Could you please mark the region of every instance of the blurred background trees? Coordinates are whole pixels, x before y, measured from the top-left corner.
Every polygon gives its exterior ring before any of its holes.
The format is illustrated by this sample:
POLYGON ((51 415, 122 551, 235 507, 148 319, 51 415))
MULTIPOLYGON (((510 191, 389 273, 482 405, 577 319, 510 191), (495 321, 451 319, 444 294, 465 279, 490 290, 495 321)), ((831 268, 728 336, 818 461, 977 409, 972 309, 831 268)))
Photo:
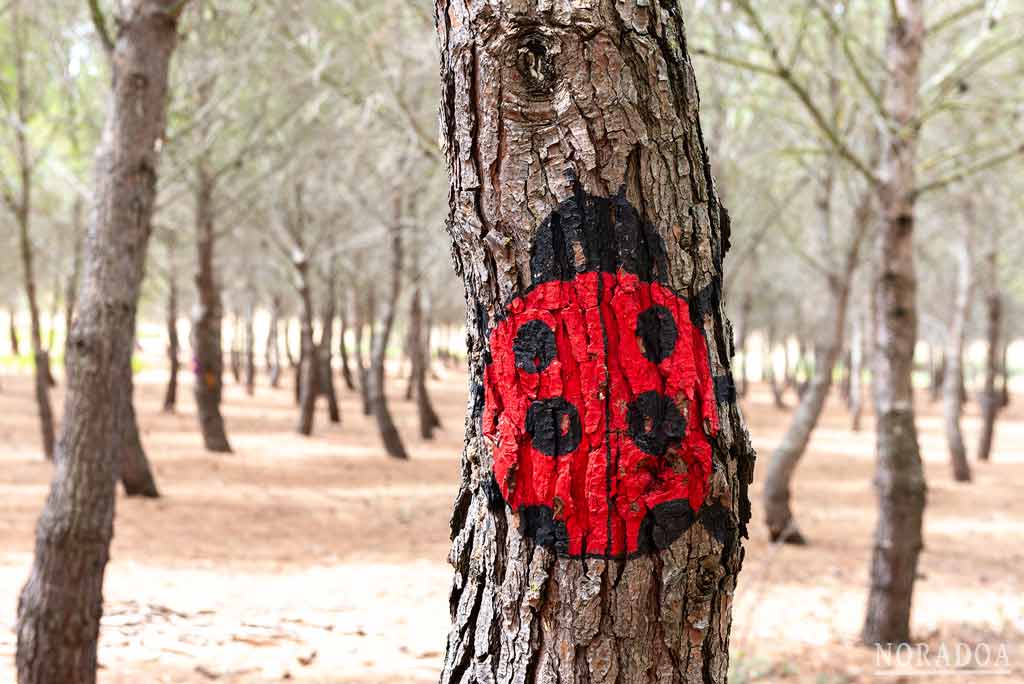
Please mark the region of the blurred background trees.
MULTIPOLYGON (((733 215, 725 297, 734 331, 740 394, 765 381, 778 407, 794 408, 786 437, 773 454, 762 454, 758 476, 768 475, 761 515, 775 540, 815 543, 799 531, 793 478, 826 401, 840 399, 849 407, 851 426, 876 429, 862 417, 886 413, 905 427, 914 425, 908 402, 912 381, 919 401, 941 400, 951 469, 966 482, 999 439, 998 416, 1009 399, 1009 380, 1020 363, 1024 243, 1024 98, 1016 91, 1024 71, 1024 10, 1008 0, 697 0, 682 5, 702 96, 702 123, 719 191, 733 215), (966 441, 960 428, 965 403, 977 402, 983 422, 980 444, 966 441)), ((157 322, 169 357, 165 410, 187 401, 188 386, 198 408, 198 428, 209 451, 230 452, 232 430, 221 411, 224 382, 240 382, 253 395, 282 384, 295 390, 297 432, 316 435, 318 403, 327 406, 327 419, 341 422, 337 393, 359 392, 390 456, 416 458, 408 436, 394 429, 383 383, 400 381, 419 407, 420 435, 424 440, 436 426, 429 384, 432 366, 462 347, 463 295, 441 234, 448 198, 437 132, 437 51, 430 8, 419 2, 301 0, 292 4, 190 1, 180 19, 139 322, 157 322)), ((102 38, 91 19, 95 8, 113 15, 117 3, 13 0, 0 6, 0 301, 5 369, 32 368, 40 424, 40 455, 53 455, 59 415, 50 399, 79 297, 86 229, 95 207, 93 153, 99 143, 109 80, 102 38)), ((879 441, 883 502, 911 494, 924 502, 916 447, 889 435, 879 441)), ((122 379, 125 463, 159 462, 160 454, 145 452, 131 404, 131 377, 122 379)), ((907 616, 865 630, 865 637, 904 638, 907 616)), ((146 470, 131 492, 157 494, 146 470)))

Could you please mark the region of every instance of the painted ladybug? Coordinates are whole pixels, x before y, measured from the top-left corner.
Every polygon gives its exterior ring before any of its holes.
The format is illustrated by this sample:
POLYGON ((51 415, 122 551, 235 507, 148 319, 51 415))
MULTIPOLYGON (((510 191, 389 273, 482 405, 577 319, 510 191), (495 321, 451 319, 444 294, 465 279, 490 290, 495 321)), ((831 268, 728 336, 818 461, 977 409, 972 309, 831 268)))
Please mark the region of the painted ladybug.
POLYGON ((708 490, 712 467, 710 440, 719 429, 715 387, 699 312, 667 286, 667 259, 663 241, 620 192, 612 198, 590 196, 578 188, 547 217, 538 230, 531 259, 532 284, 509 304, 489 334, 490 352, 484 375, 483 435, 493 450, 493 475, 504 501, 517 511, 522 534, 566 557, 622 558, 667 547, 697 520, 708 490))

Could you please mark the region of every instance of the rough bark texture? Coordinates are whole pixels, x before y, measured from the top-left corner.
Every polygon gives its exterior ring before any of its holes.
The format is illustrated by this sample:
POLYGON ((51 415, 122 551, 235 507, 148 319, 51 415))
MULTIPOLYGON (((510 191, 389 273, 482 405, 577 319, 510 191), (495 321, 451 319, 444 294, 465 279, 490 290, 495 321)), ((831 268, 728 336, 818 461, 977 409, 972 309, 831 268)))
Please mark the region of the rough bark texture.
MULTIPOLYGON (((731 335, 719 298, 723 255, 728 247, 728 218, 716 195, 698 121, 698 94, 676 3, 599 0, 533 2, 438 0, 436 7, 442 58, 442 128, 451 181, 449 229, 455 266, 466 287, 470 392, 461 480, 452 520, 454 580, 450 602, 453 621, 440 682, 725 682, 727 674, 731 607, 742 556, 753 454, 737 408, 729 367, 731 335), (601 551, 574 557, 567 549, 594 541, 567 535, 566 519, 579 520, 584 509, 608 511, 609 525, 597 514, 590 522, 610 543, 624 540, 612 527, 645 514, 650 490, 638 493, 610 462, 612 450, 602 445, 585 457, 594 475, 585 494, 576 489, 547 509, 511 508, 504 497, 536 485, 527 471, 495 481, 497 457, 520 444, 509 418, 518 408, 495 411, 488 393, 511 389, 492 378, 513 351, 493 346, 489 338, 537 302, 544 301, 536 315, 555 324, 557 344, 533 321, 514 350, 519 377, 545 377, 557 388, 556 364, 586 367, 578 382, 594 382, 584 391, 566 369, 566 397, 552 397, 559 414, 537 411, 532 428, 538 468, 550 467, 543 454, 578 464, 577 439, 613 441, 630 449, 622 424, 624 408, 610 399, 623 390, 621 373, 650 373, 653 385, 662 377, 652 364, 684 337, 708 353, 698 371, 714 376, 717 398, 675 397, 698 429, 688 434, 707 448, 707 470, 680 459, 675 445, 662 456, 708 491, 695 501, 676 501, 625 541, 646 549, 625 555, 601 551), (667 303, 644 329, 614 331, 611 311, 648 291, 667 303), (691 314, 682 320, 666 309, 669 304, 691 314), (490 440, 496 420, 504 437, 490 440), (622 476, 622 491, 612 493, 613 481, 622 476), (566 398, 587 402, 579 411, 566 398)), ((634 424, 636 440, 654 451, 679 437, 666 421, 681 414, 659 400, 634 424)), ((648 463, 653 469, 665 465, 660 456, 648 463)))
POLYGON ((919 103, 919 69, 924 33, 923 0, 893 0, 899 16, 894 16, 888 29, 886 53, 887 74, 884 104, 893 119, 883 150, 878 198, 882 219, 876 246, 874 281, 875 300, 873 393, 876 419, 876 463, 875 486, 880 503, 870 570, 870 588, 862 637, 867 644, 909 642, 912 595, 922 541, 922 527, 926 488, 915 423, 911 376, 917 329, 916 286, 913 252, 915 165, 919 103))
POLYGON ((999 393, 996 386, 996 381, 999 374, 1002 318, 1002 301, 998 277, 998 237, 996 228, 992 228, 984 261, 984 266, 982 275, 985 300, 985 336, 987 344, 984 383, 980 397, 981 413, 981 428, 977 456, 978 461, 989 461, 994 438, 996 420, 1001 404, 999 393))
POLYGON ((946 437, 954 480, 960 482, 970 482, 971 471, 960 423, 963 411, 964 395, 962 388, 964 346, 966 337, 972 288, 972 250, 973 244, 972 217, 969 217, 961 245, 957 251, 958 269, 956 291, 953 303, 953 310, 945 349, 946 369, 943 385, 943 411, 946 437))
POLYGON ((222 325, 223 309, 219 285, 216 281, 214 260, 215 240, 214 223, 214 181, 205 161, 201 156, 196 165, 197 179, 196 197, 197 259, 196 285, 197 289, 197 307, 192 326, 193 361, 195 374, 194 393, 201 432, 206 450, 214 452, 231 452, 220 408, 223 388, 223 370, 222 325))
POLYGON ((98 631, 102 608, 102 583, 113 529, 114 493, 118 467, 116 455, 117 395, 122 392, 121 373, 130 366, 135 320, 156 187, 157 143, 164 131, 168 65, 176 40, 176 15, 181 3, 164 0, 137 0, 123 4, 112 60, 112 94, 97 163, 96 205, 87 246, 80 308, 71 332, 66 401, 52 487, 37 527, 34 563, 19 601, 17 667, 19 684, 93 684, 96 680, 98 631))
POLYGON ((384 307, 379 324, 372 337, 368 389, 369 403, 376 421, 381 440, 387 454, 393 458, 407 459, 408 455, 389 409, 385 390, 386 374, 385 370, 387 346, 391 335, 397 310, 398 301, 401 291, 403 260, 403 247, 401 217, 401 200, 398 196, 395 200, 395 224, 389 227, 391 251, 390 278, 390 288, 384 300, 384 307))

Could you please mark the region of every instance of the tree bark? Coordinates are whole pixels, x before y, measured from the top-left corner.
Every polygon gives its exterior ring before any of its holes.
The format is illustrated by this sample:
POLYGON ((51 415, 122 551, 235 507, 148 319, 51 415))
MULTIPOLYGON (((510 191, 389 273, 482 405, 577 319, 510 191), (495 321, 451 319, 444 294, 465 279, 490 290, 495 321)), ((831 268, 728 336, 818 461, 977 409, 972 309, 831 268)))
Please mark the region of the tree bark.
POLYGON ((914 269, 913 232, 915 220, 915 161, 919 107, 919 71, 924 35, 923 0, 893 0, 896 13, 891 17, 887 36, 885 106, 893 120, 888 125, 882 160, 878 198, 882 220, 876 245, 874 283, 877 312, 874 327, 874 359, 873 388, 876 422, 876 463, 875 486, 880 504, 870 568, 870 587, 862 638, 867 643, 902 643, 910 640, 910 614, 919 553, 923 545, 922 526, 926 497, 926 488, 915 423, 912 380, 913 358, 917 332, 916 279, 914 269))
POLYGON ((440 682, 726 682, 732 602, 749 512, 747 493, 754 457, 738 410, 729 367, 731 341, 721 304, 722 259, 728 247, 728 216, 718 202, 698 118, 698 96, 677 4, 591 0, 549 5, 511 2, 438 3, 435 8, 442 60, 442 128, 451 183, 449 228, 455 266, 466 287, 470 397, 460 484, 452 519, 454 580, 450 601, 453 620, 440 682), (669 500, 656 482, 683 482, 689 495, 669 500), (678 395, 672 370, 683 363, 687 389, 678 395), (644 388, 641 377, 654 389, 633 398, 630 387, 644 388))
MULTIPOLYGON (((231 452, 220 407, 223 388, 222 303, 219 285, 216 281, 214 259, 215 248, 214 213, 214 180, 202 154, 196 164, 197 181, 195 218, 197 231, 197 271, 196 275, 197 307, 192 328, 192 341, 195 369, 194 393, 201 432, 206 450, 214 452, 231 452)), ((203 101, 206 84, 199 88, 203 101)))
POLYGON ((969 210, 961 246, 957 251, 958 275, 952 315, 945 349, 946 369, 943 386, 943 409, 946 437, 954 480, 958 482, 970 482, 971 472, 960 423, 965 399, 963 391, 963 356, 972 290, 973 229, 969 210))
POLYGON ((360 308, 360 318, 358 322, 355 343, 355 354, 358 365, 363 414, 367 416, 373 415, 373 411, 371 395, 370 364, 364 361, 362 349, 363 348, 364 330, 368 327, 370 332, 369 339, 369 345, 371 352, 374 344, 375 312, 375 288, 371 283, 367 288, 364 306, 360 308))
POLYGON ((395 209, 394 225, 389 227, 390 249, 390 288, 384 300, 384 307, 380 322, 372 336, 370 366, 368 373, 368 388, 369 404, 376 421, 380 437, 385 450, 390 457, 400 459, 408 458, 402 439, 393 420, 388 404, 385 390, 386 376, 386 353, 394 322, 401 289, 403 261, 402 216, 402 197, 396 193, 394 201, 395 209))
POLYGON ((987 347, 984 382, 980 396, 981 426, 977 456, 978 461, 986 462, 990 460, 994 438, 996 421, 1001 404, 996 385, 996 381, 999 374, 1002 318, 1002 299, 999 282, 998 265, 998 251, 999 243, 998 230, 994 227, 990 229, 982 274, 982 284, 985 296, 985 335, 987 347))
POLYGON ((73 324, 69 348, 67 394, 53 483, 37 527, 34 563, 18 605, 18 642, 16 660, 19 684, 93 684, 96 680, 98 632, 102 608, 102 585, 112 532, 118 463, 116 458, 117 396, 122 392, 121 373, 130 368, 134 328, 156 188, 157 152, 164 128, 168 65, 176 40, 176 20, 182 4, 165 0, 135 0, 124 4, 111 59, 112 91, 105 130, 97 157, 95 220, 86 248, 84 277, 79 312, 73 324))

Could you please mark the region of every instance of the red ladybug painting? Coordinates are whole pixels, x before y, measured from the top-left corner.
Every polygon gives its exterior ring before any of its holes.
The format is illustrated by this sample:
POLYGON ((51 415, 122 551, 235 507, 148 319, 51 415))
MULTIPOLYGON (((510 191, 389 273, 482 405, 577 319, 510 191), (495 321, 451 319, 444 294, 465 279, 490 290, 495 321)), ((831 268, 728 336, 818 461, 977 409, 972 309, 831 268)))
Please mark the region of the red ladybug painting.
POLYGON ((712 473, 712 440, 719 428, 716 394, 703 327, 695 306, 668 287, 664 243, 623 195, 601 199, 578 190, 539 226, 531 262, 531 285, 508 304, 489 334, 490 354, 485 370, 482 432, 493 453, 493 475, 504 501, 518 513, 522 534, 566 557, 622 558, 666 547, 698 520, 712 473))

